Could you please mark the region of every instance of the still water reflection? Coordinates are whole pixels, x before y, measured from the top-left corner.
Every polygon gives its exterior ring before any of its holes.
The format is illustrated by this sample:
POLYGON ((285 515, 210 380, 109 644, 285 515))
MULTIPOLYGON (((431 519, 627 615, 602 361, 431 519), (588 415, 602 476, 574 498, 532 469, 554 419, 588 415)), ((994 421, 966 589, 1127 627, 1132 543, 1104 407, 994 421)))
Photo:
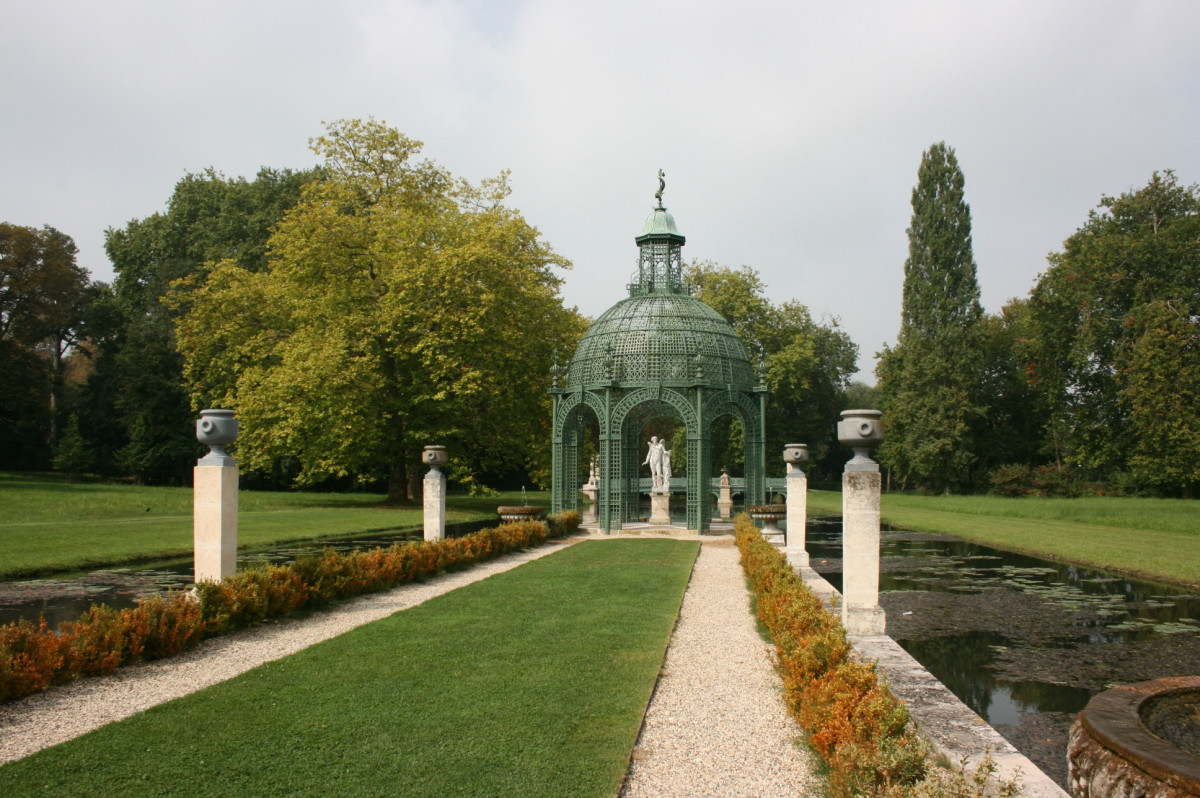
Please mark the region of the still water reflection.
MULTIPOLYGON (((1065 736, 1073 715, 1083 708, 1091 696, 1117 683, 1200 672, 1200 596, 1179 588, 1003 551, 946 537, 887 528, 881 542, 881 602, 888 614, 888 633, 953 692, 1060 782, 1065 779, 1065 736)), ((818 518, 809 522, 807 545, 814 568, 836 587, 841 589, 841 519, 818 518)))

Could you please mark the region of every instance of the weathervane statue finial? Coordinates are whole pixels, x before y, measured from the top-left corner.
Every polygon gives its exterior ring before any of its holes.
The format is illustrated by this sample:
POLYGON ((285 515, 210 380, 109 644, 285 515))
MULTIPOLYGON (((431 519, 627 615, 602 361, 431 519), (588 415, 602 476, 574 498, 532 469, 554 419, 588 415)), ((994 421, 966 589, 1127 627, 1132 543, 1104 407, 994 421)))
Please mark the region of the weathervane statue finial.
POLYGON ((665 174, 663 170, 659 168, 658 172, 659 188, 654 196, 658 201, 657 209, 664 209, 662 202, 662 198, 665 187, 665 174))

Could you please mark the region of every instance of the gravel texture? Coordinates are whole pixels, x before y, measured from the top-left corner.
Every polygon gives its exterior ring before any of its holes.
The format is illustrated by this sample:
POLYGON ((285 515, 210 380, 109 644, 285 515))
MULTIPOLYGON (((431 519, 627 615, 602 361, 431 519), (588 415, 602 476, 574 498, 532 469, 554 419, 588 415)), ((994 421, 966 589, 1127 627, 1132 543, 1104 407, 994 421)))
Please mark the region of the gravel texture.
POLYGON ((471 583, 558 551, 577 539, 547 544, 478 564, 466 570, 439 575, 426 581, 402 585, 387 592, 362 597, 303 619, 284 619, 207 640, 188 652, 170 659, 120 669, 110 675, 79 680, 0 707, 0 764, 16 760, 53 745, 70 740, 99 727, 236 676, 263 663, 280 658, 471 583))
POLYGON ((772 664, 769 644, 758 634, 738 554, 730 539, 705 541, 695 565, 661 675, 647 712, 622 795, 631 798, 771 796, 777 798, 822 794, 822 787, 813 774, 812 755, 799 746, 800 730, 788 713, 782 698, 782 684, 772 664))

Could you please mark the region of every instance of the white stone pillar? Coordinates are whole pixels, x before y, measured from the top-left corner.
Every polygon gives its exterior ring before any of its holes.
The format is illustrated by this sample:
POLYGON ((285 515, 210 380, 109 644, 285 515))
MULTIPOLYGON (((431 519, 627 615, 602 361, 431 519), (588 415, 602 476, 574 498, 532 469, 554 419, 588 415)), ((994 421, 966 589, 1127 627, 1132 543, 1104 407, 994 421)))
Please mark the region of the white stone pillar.
POLYGON ((447 462, 448 456, 444 446, 433 445, 425 447, 422 458, 425 463, 431 467, 423 481, 423 494, 424 540, 429 541, 441 540, 445 538, 446 515, 446 477, 438 468, 447 462))
POLYGON ((194 581, 220 581, 236 572, 238 509, 238 471, 235 461, 227 455, 224 447, 236 439, 238 432, 238 423, 232 410, 205 409, 197 423, 197 439, 210 446, 210 452, 198 461, 194 469, 194 581))
POLYGON ((878 464, 868 456, 871 448, 882 442, 883 434, 878 410, 847 410, 842 413, 843 420, 838 424, 839 441, 855 450, 855 456, 846 464, 843 479, 843 586, 842 621, 849 634, 864 636, 885 634, 886 616, 879 602, 880 539, 880 510, 881 480, 878 464))
POLYGON ((807 476, 798 464, 788 461, 786 479, 787 490, 786 501, 787 512, 785 553, 788 562, 795 566, 809 566, 809 556, 806 549, 807 476))

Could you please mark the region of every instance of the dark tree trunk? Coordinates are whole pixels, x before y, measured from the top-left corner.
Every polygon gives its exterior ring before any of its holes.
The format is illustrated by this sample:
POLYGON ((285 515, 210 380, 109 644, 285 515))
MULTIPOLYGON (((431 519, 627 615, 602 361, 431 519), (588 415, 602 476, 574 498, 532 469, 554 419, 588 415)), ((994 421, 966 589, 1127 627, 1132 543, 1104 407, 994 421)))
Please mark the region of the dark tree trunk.
POLYGON ((418 467, 410 464, 408 470, 407 488, 409 500, 415 503, 419 501, 422 497, 421 478, 418 467))
POLYGON ((405 487, 405 471, 403 461, 394 459, 389 465, 388 486, 386 504, 391 505, 397 505, 404 504, 406 500, 405 487))

